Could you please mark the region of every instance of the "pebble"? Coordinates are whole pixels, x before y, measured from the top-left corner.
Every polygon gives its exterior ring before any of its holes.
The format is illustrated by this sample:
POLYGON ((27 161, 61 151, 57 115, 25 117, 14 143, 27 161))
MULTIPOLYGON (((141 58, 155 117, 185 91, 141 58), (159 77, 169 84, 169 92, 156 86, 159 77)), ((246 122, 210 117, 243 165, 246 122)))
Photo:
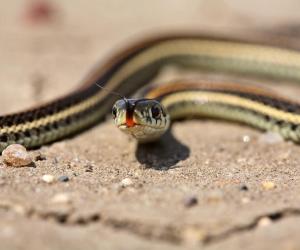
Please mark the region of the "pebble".
POLYGON ((268 226, 272 223, 272 220, 268 217, 263 217, 260 219, 259 220, 257 224, 257 226, 261 227, 268 226))
POLYGON ((196 196, 187 196, 186 198, 185 196, 184 202, 184 206, 186 207, 190 207, 194 206, 198 204, 198 200, 196 196))
POLYGON ((240 188, 241 191, 248 191, 250 189, 245 185, 241 185, 240 188))
POLYGON ((93 166, 88 164, 88 165, 83 166, 85 167, 85 172, 93 172, 93 166))
POLYGON ((251 137, 249 135, 245 135, 242 137, 242 141, 245 143, 247 143, 251 141, 251 137))
POLYGON ((69 195, 65 193, 59 193, 54 196, 53 197, 51 200, 52 203, 70 203, 71 201, 71 199, 69 195))
POLYGON ((251 200, 247 197, 243 197, 241 200, 242 203, 245 204, 249 203, 250 201, 251 200))
POLYGON ((126 178, 121 181, 121 186, 123 187, 127 187, 133 185, 133 181, 129 178, 126 178))
POLYGON ((270 181, 265 181, 263 182, 262 183, 262 187, 266 190, 270 190, 275 188, 276 186, 274 182, 270 181))
POLYGON ((18 167, 27 166, 31 164, 32 162, 32 160, 27 151, 25 147, 19 144, 13 144, 9 146, 2 152, 3 159, 6 164, 13 167, 18 167))
POLYGON ((259 141, 262 143, 270 144, 274 144, 279 143, 284 141, 283 137, 279 134, 275 132, 267 131, 269 132, 264 133, 260 136, 259 141))
POLYGON ((70 180, 68 176, 64 175, 59 177, 58 176, 58 181, 63 182, 68 182, 70 180))
POLYGON ((53 175, 52 175, 47 174, 43 175, 41 179, 45 182, 48 183, 53 183, 55 179, 53 175))
POLYGON ((35 156, 35 161, 42 161, 46 160, 46 156, 41 153, 42 152, 37 152, 35 156))

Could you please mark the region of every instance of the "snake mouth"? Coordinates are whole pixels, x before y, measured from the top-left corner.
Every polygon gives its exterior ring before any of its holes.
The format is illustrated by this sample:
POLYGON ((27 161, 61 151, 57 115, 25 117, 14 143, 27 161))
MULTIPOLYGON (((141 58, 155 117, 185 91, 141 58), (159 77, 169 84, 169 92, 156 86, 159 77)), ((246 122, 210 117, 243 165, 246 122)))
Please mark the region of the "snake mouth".
POLYGON ((122 124, 116 126, 120 129, 123 130, 127 130, 127 131, 136 129, 140 127, 146 127, 159 130, 161 128, 158 128, 155 126, 148 125, 144 124, 140 124, 136 123, 132 126, 128 126, 126 123, 122 123, 122 124))
POLYGON ((128 124, 127 123, 123 123, 119 125, 118 124, 118 128, 123 130, 127 129, 126 130, 138 127, 141 125, 136 123, 135 124, 128 126, 128 124))

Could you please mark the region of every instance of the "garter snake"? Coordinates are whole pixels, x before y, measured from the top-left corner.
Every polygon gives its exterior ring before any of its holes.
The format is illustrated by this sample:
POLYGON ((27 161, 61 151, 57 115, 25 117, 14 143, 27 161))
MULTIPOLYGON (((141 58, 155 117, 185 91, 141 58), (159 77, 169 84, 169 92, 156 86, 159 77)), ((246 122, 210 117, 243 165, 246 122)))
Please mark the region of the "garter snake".
MULTIPOLYGON (((172 64, 197 70, 207 70, 273 79, 282 79, 296 82, 300 82, 300 53, 295 50, 262 44, 229 39, 199 36, 164 36, 166 37, 153 38, 137 43, 121 51, 102 64, 96 66, 79 88, 65 96, 40 106, 14 114, 0 116, 0 152, 10 144, 17 143, 29 148, 40 146, 66 137, 79 132, 94 125, 104 118, 115 102, 117 98, 97 86, 99 84, 112 91, 116 91, 122 95, 128 96, 152 80, 165 65, 172 64)), ((214 85, 199 83, 191 83, 185 84, 178 82, 151 90, 146 94, 146 98, 154 98, 161 102, 166 110, 157 110, 153 113, 169 112, 171 119, 186 117, 192 115, 198 115, 230 120, 247 124, 260 129, 277 131, 285 138, 296 142, 300 141, 300 105, 271 93, 257 88, 239 85, 231 83, 214 85)), ((135 115, 136 100, 126 101, 125 108, 131 108, 131 113, 135 115)), ((118 112, 124 105, 121 100, 117 106, 118 112)), ((152 101, 151 106, 158 105, 152 101)), ((152 115, 152 109, 147 113, 152 115)), ((131 117, 131 122, 137 117, 131 117)))

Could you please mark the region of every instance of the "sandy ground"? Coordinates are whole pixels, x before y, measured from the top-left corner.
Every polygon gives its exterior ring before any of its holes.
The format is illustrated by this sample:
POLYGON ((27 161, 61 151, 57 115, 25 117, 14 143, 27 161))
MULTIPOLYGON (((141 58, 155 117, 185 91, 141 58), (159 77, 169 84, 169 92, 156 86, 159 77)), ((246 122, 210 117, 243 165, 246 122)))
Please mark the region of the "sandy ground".
MULTIPOLYGON (((35 159, 35 167, 13 168, 0 164, 0 249, 208 249, 300 249, 300 209, 300 167, 300 147, 288 142, 268 143, 261 133, 249 128, 221 122, 209 121, 187 121, 174 124, 171 134, 153 148, 139 146, 116 129, 110 119, 98 126, 76 137, 30 152, 35 159), (44 174, 69 177, 69 181, 48 184, 40 180, 44 174), (188 208, 187 203, 195 197, 199 202, 188 208), (121 185, 127 177, 132 181, 131 185, 121 185), (269 188, 264 187, 265 181, 276 185, 269 188)), ((295 46, 300 35, 298 24, 300 20, 299 1, 238 1, 192 1, 169 0, 137 1, 56 0, 51 2, 55 8, 53 19, 40 23, 29 23, 24 21, 30 1, 1 1, 0 6, 0 105, 2 114, 15 111, 46 101, 70 91, 95 63, 133 38, 149 32, 172 30, 196 30, 227 34, 243 33, 249 35, 258 30, 273 37, 277 36, 295 46)), ((272 87, 294 97, 299 96, 300 91, 294 86, 281 84, 272 87)))

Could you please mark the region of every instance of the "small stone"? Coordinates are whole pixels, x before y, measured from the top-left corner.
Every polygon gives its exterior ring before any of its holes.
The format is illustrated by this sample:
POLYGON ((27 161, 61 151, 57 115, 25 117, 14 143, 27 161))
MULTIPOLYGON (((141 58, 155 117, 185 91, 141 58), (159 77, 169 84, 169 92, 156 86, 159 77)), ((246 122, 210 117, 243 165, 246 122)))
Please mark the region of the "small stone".
POLYGON ((250 189, 245 185, 241 185, 240 188, 241 191, 248 191, 250 189))
POLYGON ((266 190, 270 190, 275 188, 276 186, 274 182, 270 181, 265 181, 263 182, 262 183, 262 187, 266 190))
POLYGON ((184 206, 186 207, 190 207, 194 206, 198 204, 198 200, 196 196, 189 196, 185 198, 184 201, 184 206))
POLYGON ((126 178, 121 181, 121 186, 123 187, 127 187, 133 185, 133 181, 129 178, 126 178))
POLYGON ((13 167, 18 167, 27 166, 31 164, 32 162, 32 160, 27 151, 25 147, 19 144, 13 144, 9 146, 2 152, 3 159, 6 164, 13 167))
POLYGON ((93 172, 93 166, 88 164, 89 165, 85 165, 84 167, 85 169, 85 172, 93 172))
POLYGON ((262 227, 269 226, 272 222, 272 220, 268 217, 263 217, 260 219, 259 220, 257 224, 257 226, 262 227))
POLYGON ((260 136, 259 141, 259 142, 269 144, 276 144, 284 141, 283 137, 279 134, 275 132, 269 131, 265 133, 260 136))
POLYGON ((243 197, 241 200, 242 203, 245 204, 249 203, 250 201, 251 200, 247 197, 243 197))
POLYGON ((69 195, 65 193, 59 193, 55 195, 51 200, 52 203, 70 203, 71 201, 71 199, 69 195))
POLYGON ((242 141, 245 143, 246 143, 250 142, 251 138, 249 135, 245 135, 242 137, 242 141))
POLYGON ((46 160, 46 156, 41 153, 42 152, 37 152, 35 156, 35 161, 42 161, 46 160))
POLYGON ((43 175, 41 179, 45 182, 48 183, 53 183, 55 179, 53 175, 52 175, 47 174, 43 175))
POLYGON ((241 164, 245 164, 247 161, 248 163, 248 159, 244 158, 237 158, 237 163, 241 164))
POLYGON ((68 176, 64 175, 59 177, 58 176, 58 181, 63 182, 68 182, 70 180, 68 176))

